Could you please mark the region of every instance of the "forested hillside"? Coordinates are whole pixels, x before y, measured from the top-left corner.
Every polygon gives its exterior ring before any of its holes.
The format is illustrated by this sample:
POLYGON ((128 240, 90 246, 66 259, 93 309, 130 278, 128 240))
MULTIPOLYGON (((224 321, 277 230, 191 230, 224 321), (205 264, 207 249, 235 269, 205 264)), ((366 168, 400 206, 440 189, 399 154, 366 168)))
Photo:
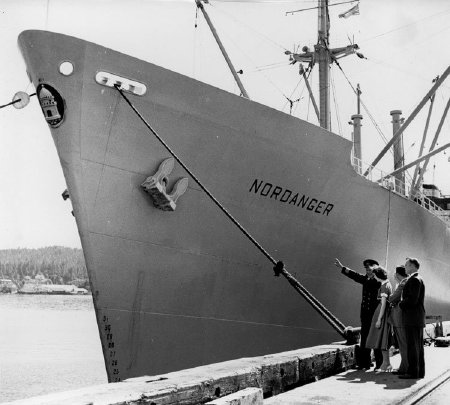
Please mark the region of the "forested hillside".
POLYGON ((34 279, 36 275, 40 274, 49 279, 55 284, 75 284, 81 287, 87 286, 87 273, 82 250, 80 249, 55 246, 36 249, 21 248, 17 249, 0 250, 0 278, 13 280, 20 288, 26 276, 34 279))

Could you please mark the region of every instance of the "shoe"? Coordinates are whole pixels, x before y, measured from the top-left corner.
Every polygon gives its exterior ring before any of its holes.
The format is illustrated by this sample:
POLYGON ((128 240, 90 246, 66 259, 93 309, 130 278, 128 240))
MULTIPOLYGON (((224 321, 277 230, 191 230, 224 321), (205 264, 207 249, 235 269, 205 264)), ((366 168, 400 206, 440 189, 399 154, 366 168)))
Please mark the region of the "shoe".
POLYGON ((359 370, 363 370, 365 371, 369 369, 371 367, 369 366, 357 366, 356 369, 359 370))
POLYGON ((418 379, 421 377, 417 377, 409 374, 403 374, 398 376, 399 379, 418 379))
POLYGON ((384 367, 380 366, 379 371, 382 372, 391 372, 392 370, 392 365, 388 364, 390 365, 388 365, 384 367))

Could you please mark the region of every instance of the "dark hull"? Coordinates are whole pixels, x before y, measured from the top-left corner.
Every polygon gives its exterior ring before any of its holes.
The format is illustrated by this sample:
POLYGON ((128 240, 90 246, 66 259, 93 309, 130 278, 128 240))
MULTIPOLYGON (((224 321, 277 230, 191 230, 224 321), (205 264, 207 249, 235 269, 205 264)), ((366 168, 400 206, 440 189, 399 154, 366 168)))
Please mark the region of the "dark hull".
POLYGON ((170 177, 168 190, 180 177, 189 177, 189 189, 179 199, 174 213, 156 209, 140 184, 157 170, 161 162, 170 156, 114 88, 99 85, 94 78, 100 70, 144 83, 149 90, 143 97, 128 95, 135 106, 212 193, 276 260, 284 260, 288 270, 346 325, 359 325, 360 286, 342 276, 333 264, 335 256, 357 270, 365 257, 373 257, 392 269, 408 256, 418 257, 427 287, 426 307, 429 314, 438 314, 450 320, 450 306, 447 292, 450 287, 450 230, 441 220, 416 204, 358 176, 350 164, 351 142, 306 122, 175 73, 88 42, 48 32, 26 31, 18 39, 33 83, 51 85, 64 100, 64 120, 51 130, 67 183, 89 273, 109 381, 147 374, 155 374, 233 358, 263 354, 341 340, 340 336, 282 279, 273 277, 272 264, 236 228, 177 163, 170 177), (73 63, 74 73, 67 77, 58 73, 59 64, 68 59, 73 63))

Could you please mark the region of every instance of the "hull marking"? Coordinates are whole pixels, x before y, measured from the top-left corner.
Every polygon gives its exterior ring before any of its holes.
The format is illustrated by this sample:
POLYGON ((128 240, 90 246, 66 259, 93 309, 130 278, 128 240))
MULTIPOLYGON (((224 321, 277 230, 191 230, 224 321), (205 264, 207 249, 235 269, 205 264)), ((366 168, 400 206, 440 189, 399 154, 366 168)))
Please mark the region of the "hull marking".
POLYGON ((64 102, 62 98, 58 92, 52 87, 46 84, 40 84, 37 89, 37 93, 42 111, 47 122, 51 127, 55 128, 59 126, 62 122, 64 118, 64 102))
POLYGON ((302 208, 315 213, 328 216, 334 207, 334 204, 318 199, 306 195, 302 195, 286 188, 284 188, 262 180, 255 179, 252 184, 249 190, 250 193, 254 192, 255 194, 284 203, 302 208))

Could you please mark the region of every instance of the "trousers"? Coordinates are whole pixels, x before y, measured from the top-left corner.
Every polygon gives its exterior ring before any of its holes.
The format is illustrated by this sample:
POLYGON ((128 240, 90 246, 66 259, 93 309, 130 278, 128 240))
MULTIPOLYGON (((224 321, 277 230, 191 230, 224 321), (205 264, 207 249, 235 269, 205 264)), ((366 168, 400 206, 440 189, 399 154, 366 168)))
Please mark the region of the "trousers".
POLYGON ((401 358, 401 362, 399 367, 398 370, 400 374, 406 374, 408 371, 408 362, 407 345, 407 341, 405 329, 404 327, 397 327, 393 327, 394 332, 397 342, 401 358))
MULTIPOLYGON (((361 320, 360 345, 356 358, 358 367, 370 368, 372 362, 371 357, 371 349, 366 347, 367 337, 369 333, 371 325, 371 318, 361 320)), ((374 349, 375 364, 376 364, 375 368, 379 368, 383 362, 382 353, 380 349, 374 349)))
POLYGON ((425 362, 424 357, 423 334, 423 327, 411 326, 405 326, 406 342, 406 348, 408 365, 408 369, 407 373, 416 378, 423 378, 425 375, 425 362))

